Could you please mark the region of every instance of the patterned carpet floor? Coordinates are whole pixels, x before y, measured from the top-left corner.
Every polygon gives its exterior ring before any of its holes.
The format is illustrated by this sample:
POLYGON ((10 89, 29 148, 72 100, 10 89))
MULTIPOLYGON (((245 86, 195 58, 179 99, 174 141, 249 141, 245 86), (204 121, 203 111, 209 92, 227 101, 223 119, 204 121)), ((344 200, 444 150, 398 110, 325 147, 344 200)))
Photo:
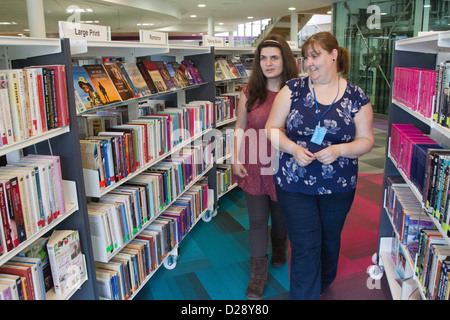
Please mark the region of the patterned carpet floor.
MULTIPOLYGON (((217 216, 207 223, 200 221, 181 243, 176 267, 172 271, 161 267, 136 296, 135 300, 245 300, 245 292, 250 273, 248 240, 247 236, 248 220, 244 196, 240 189, 235 189, 220 199, 220 205, 217 216)), ((372 255, 376 252, 378 243, 378 226, 380 211, 382 174, 360 174, 355 201, 346 221, 342 236, 342 246, 337 279, 321 298, 325 300, 391 300, 391 295, 383 278, 379 283, 375 283, 368 277, 367 268, 372 264, 372 255)), ((269 267, 269 278, 264 293, 264 300, 288 299, 289 281, 288 265, 280 268, 269 267)))

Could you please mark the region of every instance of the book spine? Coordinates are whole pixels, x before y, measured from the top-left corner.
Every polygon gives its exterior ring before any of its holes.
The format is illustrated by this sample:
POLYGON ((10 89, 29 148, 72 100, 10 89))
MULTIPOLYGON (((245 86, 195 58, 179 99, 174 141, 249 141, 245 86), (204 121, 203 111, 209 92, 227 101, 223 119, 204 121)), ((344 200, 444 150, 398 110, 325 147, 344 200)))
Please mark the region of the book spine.
POLYGON ((154 94, 158 92, 148 71, 145 65, 142 61, 138 61, 136 64, 141 74, 150 90, 152 94, 154 94))
POLYGON ((24 137, 22 121, 22 115, 20 111, 20 99, 18 77, 18 73, 14 71, 8 73, 8 78, 10 103, 13 129, 14 139, 15 142, 23 141, 24 137))
POLYGON ((11 251, 14 247, 12 241, 10 225, 8 219, 8 211, 6 198, 6 194, 5 185, 2 183, 0 183, 0 201, 1 219, 3 229, 2 238, 4 238, 4 244, 6 247, 6 252, 11 251))
POLYGON ((67 92, 66 70, 64 65, 59 65, 57 66, 53 66, 51 67, 54 72, 55 76, 55 93, 56 111, 55 111, 57 115, 56 124, 57 127, 61 127, 69 125, 68 103, 67 92))
POLYGON ((58 272, 57 271, 57 261, 56 257, 55 248, 56 245, 47 245, 47 250, 49 261, 51 268, 54 290, 55 294, 59 295, 63 293, 62 290, 62 284, 60 280, 60 276, 58 272))
POLYGON ((11 207, 13 208, 17 233, 19 244, 23 242, 27 239, 24 219, 22 207, 22 202, 19 189, 18 181, 17 177, 10 179, 11 191, 11 199, 12 203, 11 207))
POLYGON ((24 135, 24 139, 27 139, 32 136, 32 129, 30 111, 27 94, 26 74, 25 70, 21 69, 17 69, 18 75, 19 90, 20 100, 20 109, 22 120, 23 131, 24 135))
POLYGON ((56 86, 56 81, 55 70, 51 68, 49 68, 50 90, 52 106, 52 121, 51 119, 52 128, 57 128, 58 126, 59 116, 57 108, 56 86))
POLYGON ((45 94, 45 90, 44 85, 45 87, 43 76, 43 72, 42 68, 38 68, 37 71, 37 85, 38 93, 39 105, 41 132, 46 132, 47 130, 47 124, 46 109, 45 94))
POLYGON ((45 110, 47 127, 47 131, 54 128, 53 113, 53 107, 52 86, 51 88, 52 84, 50 77, 51 77, 49 69, 45 68, 43 68, 43 82, 44 92, 45 110))
POLYGON ((30 111, 31 118, 31 122, 32 136, 35 136, 41 132, 40 120, 39 105, 39 100, 37 86, 37 73, 35 69, 25 69, 26 74, 27 76, 28 96, 30 111))

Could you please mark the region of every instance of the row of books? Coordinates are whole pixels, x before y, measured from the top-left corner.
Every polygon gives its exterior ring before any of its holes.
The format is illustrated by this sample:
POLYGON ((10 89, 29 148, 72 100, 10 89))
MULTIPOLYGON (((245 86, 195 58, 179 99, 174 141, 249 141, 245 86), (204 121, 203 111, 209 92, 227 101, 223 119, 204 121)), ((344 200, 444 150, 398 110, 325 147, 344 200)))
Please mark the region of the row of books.
POLYGON ((75 288, 87 278, 85 261, 81 251, 80 241, 78 231, 74 230, 54 230, 50 237, 39 239, 28 248, 2 265, 0 268, 0 300, 47 300, 49 291, 53 290, 56 295, 62 295, 75 288))
POLYGON ((450 127, 450 65, 450 61, 443 61, 436 66, 436 70, 423 69, 419 68, 412 68, 396 67, 394 70, 393 93, 393 98, 411 109, 441 125, 446 127, 450 127))
POLYGON ((233 61, 229 59, 221 58, 217 58, 215 61, 215 79, 216 81, 232 79, 246 77, 248 76, 247 72, 244 67, 242 63, 238 61, 233 61))
POLYGON ((168 108, 163 111, 150 115, 143 116, 127 123, 113 126, 108 128, 104 131, 98 132, 96 136, 88 136, 80 141, 83 169, 98 171, 100 189, 112 185, 166 153, 171 151, 179 144, 212 127, 213 123, 213 104, 206 101, 202 102, 198 101, 179 108, 168 108))
POLYGON ((420 173, 410 171, 417 168, 412 165, 413 161, 412 159, 414 147, 416 145, 429 145, 437 148, 440 146, 431 137, 425 134, 412 124, 394 123, 391 126, 390 151, 390 155, 397 163, 397 168, 399 169, 410 179, 411 175, 416 175, 420 173))
POLYGON ((391 128, 390 151, 391 157, 397 162, 397 166, 417 189, 422 196, 422 202, 428 213, 435 218, 446 234, 450 235, 449 222, 450 224, 449 203, 450 199, 449 195, 450 154, 450 150, 444 148, 411 124, 392 124, 391 128))
POLYGON ((199 182, 194 185, 180 197, 168 208, 130 242, 108 262, 96 262, 96 276, 100 299, 117 300, 128 300, 141 287, 146 280, 161 264, 168 255, 180 242, 199 219, 202 213, 208 208, 208 204, 212 201, 212 193, 206 182, 199 182))
POLYGON ((205 82, 197 67, 191 60, 184 60, 180 63, 176 62, 168 62, 144 60, 140 60, 135 63, 117 62, 79 66, 73 66, 73 76, 75 99, 78 113, 100 106, 158 93, 183 88, 197 84, 201 84, 205 82))
POLYGON ((134 238, 147 222, 155 218, 182 193, 186 191, 187 186, 206 170, 207 166, 206 160, 211 161, 211 148, 205 148, 198 146, 194 146, 189 149, 184 149, 177 155, 161 161, 100 198, 98 202, 92 202, 88 204, 88 210, 95 260, 105 262, 129 241, 134 238))
POLYGON ((412 256, 416 255, 418 248, 418 231, 424 229, 433 229, 434 225, 432 221, 429 217, 423 210, 421 203, 415 196, 409 187, 409 185, 399 176, 387 177, 386 189, 385 208, 398 235, 399 242, 407 248, 412 256))
POLYGON ((231 165, 226 165, 220 164, 222 165, 217 165, 216 170, 217 192, 219 196, 227 191, 233 184, 231 165))
POLYGON ((234 133, 232 129, 228 129, 230 130, 222 130, 222 135, 216 139, 216 143, 215 150, 216 151, 215 158, 218 163, 220 159, 230 157, 232 153, 233 149, 232 150, 233 146, 234 133))
POLYGON ((239 96, 239 92, 237 93, 226 93, 215 97, 216 123, 219 124, 223 121, 235 118, 237 115, 238 100, 239 96))
POLYGON ((394 74, 392 98, 403 104, 407 107, 417 112, 427 118, 432 118, 435 101, 436 87, 436 71, 427 69, 417 68, 396 67, 394 70, 394 74))
POLYGON ((439 63, 436 68, 437 77, 436 86, 435 101, 435 105, 433 117, 433 120, 445 127, 450 127, 450 61, 445 61, 439 63))
POLYGON ((426 229, 420 231, 419 240, 419 248, 416 260, 415 270, 415 274, 418 280, 421 285, 421 289, 426 299, 431 300, 449 300, 450 285, 448 282, 450 270, 450 247, 438 230, 424 230, 426 229))
POLYGON ((41 155, 29 155, 21 158, 18 162, 8 164, 0 168, 0 255, 11 251, 49 224, 61 215, 65 214, 66 209, 59 156, 41 155))
POLYGON ((66 77, 65 65, 48 65, 44 66, 29 67, 22 69, 16 69, 0 70, 0 146, 10 145, 15 142, 19 142, 38 135, 55 128, 67 126, 69 122, 66 77))
POLYGON ((429 214, 435 218, 447 235, 450 235, 449 222, 449 196, 450 153, 450 149, 443 149, 433 148, 427 150, 425 178, 423 193, 423 202, 429 214))

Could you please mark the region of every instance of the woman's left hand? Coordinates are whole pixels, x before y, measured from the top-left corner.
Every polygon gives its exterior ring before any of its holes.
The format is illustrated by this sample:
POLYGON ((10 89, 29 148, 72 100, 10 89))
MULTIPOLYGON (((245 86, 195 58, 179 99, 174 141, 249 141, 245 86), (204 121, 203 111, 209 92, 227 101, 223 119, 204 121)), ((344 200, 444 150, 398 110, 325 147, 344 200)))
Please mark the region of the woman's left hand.
POLYGON ((325 148, 318 152, 314 153, 315 159, 319 161, 324 164, 330 164, 335 161, 341 155, 339 145, 332 145, 330 146, 325 148))

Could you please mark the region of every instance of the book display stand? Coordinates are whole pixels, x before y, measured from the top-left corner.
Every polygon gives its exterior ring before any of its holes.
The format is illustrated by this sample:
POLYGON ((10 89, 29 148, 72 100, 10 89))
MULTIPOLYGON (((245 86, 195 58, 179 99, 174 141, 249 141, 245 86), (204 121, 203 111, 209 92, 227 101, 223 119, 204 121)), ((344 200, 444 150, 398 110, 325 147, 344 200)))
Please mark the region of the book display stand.
MULTIPOLYGON (((11 143, 0 148, 0 152, 4 160, 1 165, 16 162, 22 155, 31 154, 56 155, 60 157, 61 175, 62 175, 66 212, 55 219, 21 243, 12 250, 7 250, 0 257, 0 265, 3 266, 17 255, 27 250, 30 245, 44 235, 50 235, 53 230, 73 229, 78 230, 81 246, 81 252, 84 256, 87 274, 82 283, 78 283, 63 295, 56 295, 51 292, 47 292, 47 299, 94 299, 98 297, 95 279, 95 270, 89 229, 88 224, 84 186, 79 148, 78 130, 77 126, 73 95, 71 90, 67 89, 70 121, 69 125, 48 131, 16 143, 11 143)), ((6 37, 0 37, 0 47, 3 53, 1 63, 1 69, 24 68, 28 66, 51 65, 64 65, 66 70, 67 87, 72 88, 71 63, 69 41, 57 39, 37 39, 6 37)))

